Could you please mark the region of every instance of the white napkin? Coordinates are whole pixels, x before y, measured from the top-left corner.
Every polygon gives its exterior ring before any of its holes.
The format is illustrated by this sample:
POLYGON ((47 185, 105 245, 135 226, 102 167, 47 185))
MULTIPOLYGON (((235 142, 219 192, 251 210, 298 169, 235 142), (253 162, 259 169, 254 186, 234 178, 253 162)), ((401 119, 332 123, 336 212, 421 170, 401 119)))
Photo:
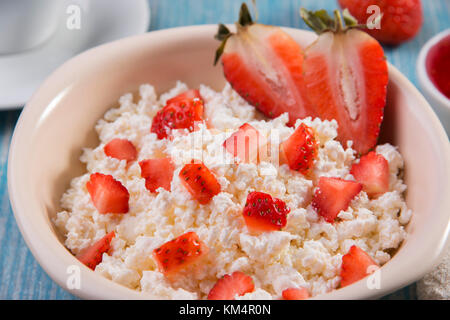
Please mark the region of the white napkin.
POLYGON ((420 300, 450 300, 450 277, 449 273, 450 269, 450 248, 448 248, 446 254, 443 259, 437 267, 417 283, 417 295, 420 300))

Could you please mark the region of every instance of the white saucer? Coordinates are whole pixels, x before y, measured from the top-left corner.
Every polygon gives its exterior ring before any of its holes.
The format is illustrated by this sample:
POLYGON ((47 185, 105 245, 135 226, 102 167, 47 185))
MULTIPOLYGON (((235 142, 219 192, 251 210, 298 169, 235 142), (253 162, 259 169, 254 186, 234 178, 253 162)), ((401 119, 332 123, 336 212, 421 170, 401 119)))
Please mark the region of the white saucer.
POLYGON ((67 5, 76 4, 82 9, 80 23, 81 28, 70 30, 66 27, 67 18, 71 15, 64 10, 58 29, 52 38, 38 48, 18 54, 6 55, 0 55, 0 110, 21 108, 29 99, 33 93, 48 75, 60 65, 73 56, 89 48, 111 41, 128 36, 146 32, 149 26, 150 18, 150 10, 147 0, 73 0, 65 1, 67 5))

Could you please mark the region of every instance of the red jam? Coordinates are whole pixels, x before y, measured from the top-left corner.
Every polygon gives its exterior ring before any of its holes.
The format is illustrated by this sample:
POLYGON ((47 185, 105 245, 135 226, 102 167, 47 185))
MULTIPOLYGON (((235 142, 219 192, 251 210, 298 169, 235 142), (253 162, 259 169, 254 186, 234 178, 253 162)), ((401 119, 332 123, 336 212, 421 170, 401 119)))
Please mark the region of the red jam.
POLYGON ((450 34, 442 39, 430 49, 426 59, 426 66, 427 72, 431 80, 441 93, 443 93, 446 97, 450 99, 450 34))

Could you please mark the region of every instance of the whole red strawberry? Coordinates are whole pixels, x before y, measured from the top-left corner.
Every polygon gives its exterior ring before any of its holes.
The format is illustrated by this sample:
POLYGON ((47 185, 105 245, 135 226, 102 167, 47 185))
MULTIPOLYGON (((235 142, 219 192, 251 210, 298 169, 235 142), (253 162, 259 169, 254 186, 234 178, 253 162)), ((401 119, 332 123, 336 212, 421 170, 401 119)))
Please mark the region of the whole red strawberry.
POLYGON ((367 29, 368 33, 378 40, 386 44, 394 45, 399 44, 412 38, 419 32, 423 21, 423 14, 420 0, 339 0, 339 3, 342 8, 347 8, 354 17, 362 24, 366 24, 368 19, 374 12, 367 13, 367 8, 372 5, 377 5, 380 9, 382 15, 380 29, 367 29))

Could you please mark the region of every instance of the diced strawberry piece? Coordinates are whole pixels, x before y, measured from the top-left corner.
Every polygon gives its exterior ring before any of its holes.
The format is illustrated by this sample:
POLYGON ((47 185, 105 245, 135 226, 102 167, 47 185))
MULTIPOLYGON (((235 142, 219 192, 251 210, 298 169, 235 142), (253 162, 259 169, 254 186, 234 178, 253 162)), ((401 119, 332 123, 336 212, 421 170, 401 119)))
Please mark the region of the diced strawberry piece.
POLYGON ((253 281, 251 277, 239 271, 235 271, 230 275, 227 274, 217 281, 213 288, 210 291, 208 295, 208 300, 235 300, 236 296, 240 296, 254 291, 254 285, 253 281))
POLYGON ((206 204, 216 195, 220 192, 221 188, 219 183, 213 173, 202 163, 195 163, 195 161, 191 161, 193 162, 185 165, 181 170, 179 174, 182 183, 186 188, 192 196, 195 199, 201 204, 206 204))
POLYGON ((302 123, 294 132, 290 137, 281 144, 281 159, 285 159, 290 168, 293 170, 299 171, 304 174, 309 171, 318 155, 318 146, 313 129, 302 123))
POLYGON ((133 161, 137 159, 137 151, 135 147, 129 140, 125 139, 117 139, 117 138, 112 140, 104 146, 104 151, 107 156, 121 160, 133 161))
POLYGON ((165 107, 158 112, 153 119, 151 128, 151 132, 156 133, 159 139, 167 138, 169 135, 171 130, 176 129, 187 129, 192 132, 195 128, 196 122, 202 121, 203 113, 203 101, 198 90, 189 90, 167 101, 165 107))
POLYGON ((340 178, 332 177, 320 177, 319 182, 312 201, 312 205, 320 216, 324 217, 327 222, 333 223, 340 211, 346 210, 353 199, 362 189, 362 185, 359 183, 354 181, 344 180, 340 178))
MULTIPOLYGON (((338 19, 333 23, 336 29, 331 32, 324 32, 316 30, 319 34, 318 39, 309 46, 305 54, 304 67, 304 78, 308 102, 314 109, 312 114, 323 120, 330 120, 335 119, 338 123, 338 139, 344 146, 349 140, 353 141, 353 149, 364 155, 376 145, 383 116, 386 97, 388 78, 388 69, 383 49, 379 43, 365 32, 356 29, 356 20, 351 23, 346 19, 347 26, 343 28, 343 22, 338 19)), ((314 23, 310 17, 321 20, 322 15, 302 10, 302 15, 307 23, 313 26, 322 26, 318 23, 314 23)))
POLYGON ((151 192, 155 192, 160 187, 161 187, 169 191, 171 190, 171 184, 175 167, 173 163, 170 158, 159 158, 155 159, 147 159, 139 162, 141 169, 141 176, 146 179, 145 185, 147 189, 151 192))
POLYGON ((223 145, 227 151, 237 157, 243 162, 250 163, 257 163, 261 158, 266 156, 262 154, 260 154, 266 150, 263 149, 266 144, 266 138, 260 134, 254 127, 247 123, 245 123, 225 141, 223 145))
POLYGON ((361 157, 359 163, 355 163, 353 164, 350 172, 358 182, 362 183, 363 189, 370 197, 375 197, 389 191, 389 165, 387 161, 383 156, 373 151, 361 157))
POLYGON ((208 253, 208 248, 199 238, 195 232, 188 232, 164 244, 160 247, 155 249, 153 252, 153 256, 157 263, 160 271, 164 273, 166 276, 170 276, 187 267, 197 261, 208 253))
POLYGON ((286 225, 287 219, 287 215, 291 210, 286 206, 285 202, 277 198, 272 198, 271 195, 261 192, 250 192, 247 197, 246 204, 243 211, 243 216, 249 230, 254 231, 269 231, 280 230, 286 225))
POLYGON ((102 214, 111 213, 127 213, 129 209, 129 191, 123 186, 121 182, 116 180, 110 175, 106 175, 99 173, 95 173, 90 175, 90 180, 86 184, 87 189, 91 197, 91 199, 98 212, 102 214))
POLYGON ((341 275, 341 287, 344 287, 362 279, 368 275, 376 270, 378 265, 365 251, 354 245, 350 248, 349 252, 342 257, 341 275))
POLYGON ((108 252, 111 246, 111 241, 115 236, 114 230, 96 242, 91 246, 84 249, 76 256, 78 260, 90 268, 90 269, 95 270, 95 267, 102 261, 103 253, 108 252))
POLYGON ((236 33, 232 34, 224 25, 220 26, 217 38, 223 41, 216 54, 216 63, 221 55, 222 57, 223 70, 226 78, 233 88, 237 92, 247 101, 269 117, 276 117, 288 111, 289 116, 289 123, 293 125, 296 119, 305 117, 311 113, 306 105, 303 78, 303 50, 297 42, 280 28, 254 23, 251 19, 245 2, 241 7, 240 16, 247 18, 244 20, 240 19, 236 33))
POLYGON ((286 300, 305 300, 309 298, 310 296, 307 289, 305 288, 287 288, 289 289, 285 289, 282 293, 282 297, 286 300))

